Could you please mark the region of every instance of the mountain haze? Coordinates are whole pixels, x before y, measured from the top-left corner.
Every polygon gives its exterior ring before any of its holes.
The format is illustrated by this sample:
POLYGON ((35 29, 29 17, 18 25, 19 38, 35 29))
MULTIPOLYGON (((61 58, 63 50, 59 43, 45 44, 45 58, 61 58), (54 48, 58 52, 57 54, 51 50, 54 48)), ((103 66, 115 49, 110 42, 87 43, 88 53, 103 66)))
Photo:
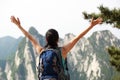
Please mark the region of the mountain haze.
POLYGON ((5 36, 7 37, 0 38, 0 52, 1 56, 0 59, 4 59, 8 57, 7 55, 12 54, 10 53, 15 53, 15 52, 17 49, 17 47, 22 38, 23 37, 20 37, 17 39, 14 38, 9 36, 5 36))
MULTIPOLYGON (((68 59, 68 64, 71 80, 112 80, 112 76, 114 75, 114 70, 110 64, 109 59, 109 54, 105 51, 106 47, 113 45, 120 47, 120 40, 113 35, 110 31, 106 30, 102 31, 99 31, 95 32, 88 38, 81 38, 69 53, 67 57, 68 59)), ((36 52, 32 45, 28 39, 24 37, 19 44, 17 49, 15 53, 15 57, 14 57, 13 61, 7 61, 5 65, 5 70, 0 71, 0 73, 3 75, 0 75, 0 80, 37 80, 37 67, 38 59, 39 55, 36 55, 36 52)), ((37 40, 42 46, 45 46, 45 37, 39 34, 37 30, 33 27, 32 26, 29 30, 29 34, 30 32, 37 40)), ((69 41, 75 37, 75 35, 70 33, 65 35, 64 39, 60 39, 59 45, 61 46, 68 43, 69 41)))

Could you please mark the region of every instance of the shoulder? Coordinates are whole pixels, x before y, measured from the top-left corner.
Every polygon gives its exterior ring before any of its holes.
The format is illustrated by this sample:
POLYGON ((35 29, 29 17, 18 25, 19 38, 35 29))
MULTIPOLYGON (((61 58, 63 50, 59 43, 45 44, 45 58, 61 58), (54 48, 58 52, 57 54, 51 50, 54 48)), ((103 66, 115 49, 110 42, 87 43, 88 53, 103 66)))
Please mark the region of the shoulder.
POLYGON ((44 51, 46 50, 43 48, 41 48, 38 53, 39 55, 44 51))

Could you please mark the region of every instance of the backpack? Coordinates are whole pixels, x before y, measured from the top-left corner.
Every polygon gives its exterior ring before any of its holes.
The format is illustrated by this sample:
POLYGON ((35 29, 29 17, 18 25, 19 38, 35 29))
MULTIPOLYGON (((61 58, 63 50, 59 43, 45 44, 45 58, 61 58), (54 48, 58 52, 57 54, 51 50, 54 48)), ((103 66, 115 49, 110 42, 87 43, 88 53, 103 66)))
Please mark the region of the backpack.
POLYGON ((56 48, 58 49, 46 49, 43 51, 42 52, 39 57, 39 63, 37 68, 38 70, 38 76, 39 80, 42 80, 48 78, 46 79, 51 78, 56 78, 58 80, 70 80, 70 76, 68 70, 67 62, 67 58, 64 60, 62 57, 61 52, 61 48, 56 48))

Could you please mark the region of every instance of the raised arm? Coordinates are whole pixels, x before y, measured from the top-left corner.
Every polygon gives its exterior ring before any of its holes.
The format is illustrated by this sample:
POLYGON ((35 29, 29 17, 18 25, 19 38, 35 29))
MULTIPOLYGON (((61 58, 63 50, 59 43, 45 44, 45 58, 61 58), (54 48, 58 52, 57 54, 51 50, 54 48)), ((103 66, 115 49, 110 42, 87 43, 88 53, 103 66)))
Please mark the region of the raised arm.
POLYGON ((95 20, 94 21, 92 17, 92 19, 89 27, 77 36, 73 39, 66 45, 63 46, 62 51, 62 56, 66 57, 68 52, 70 51, 80 38, 81 38, 90 30, 96 25, 102 22, 102 18, 98 18, 95 20))
POLYGON ((29 33, 21 26, 19 18, 16 19, 14 16, 11 16, 11 22, 12 22, 18 26, 18 27, 23 33, 31 42, 32 44, 35 48, 38 54, 39 53, 40 53, 43 48, 41 46, 33 36, 29 33))

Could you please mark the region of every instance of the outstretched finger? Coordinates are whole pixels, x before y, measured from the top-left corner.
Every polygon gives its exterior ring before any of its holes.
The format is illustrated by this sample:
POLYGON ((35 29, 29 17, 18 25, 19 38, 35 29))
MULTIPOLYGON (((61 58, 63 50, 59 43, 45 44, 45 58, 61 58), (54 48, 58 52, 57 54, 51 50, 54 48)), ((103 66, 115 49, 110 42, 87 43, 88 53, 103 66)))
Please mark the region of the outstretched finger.
POLYGON ((91 22, 93 22, 94 18, 95 17, 92 17, 91 22))
POLYGON ((11 18, 11 22, 14 22, 15 18, 14 16, 11 16, 10 20, 11 18))
POLYGON ((17 20, 20 25, 20 21, 18 17, 17 16, 17 20))

